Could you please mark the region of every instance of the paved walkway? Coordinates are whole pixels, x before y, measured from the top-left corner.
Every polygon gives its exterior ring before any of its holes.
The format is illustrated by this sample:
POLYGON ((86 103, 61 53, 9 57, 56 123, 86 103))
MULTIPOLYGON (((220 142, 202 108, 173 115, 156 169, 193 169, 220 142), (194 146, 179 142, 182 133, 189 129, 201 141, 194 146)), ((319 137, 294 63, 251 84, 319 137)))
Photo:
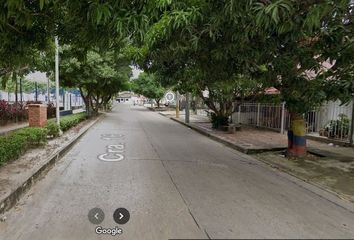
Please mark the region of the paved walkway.
POLYGON ((0 135, 3 135, 7 133, 21 128, 28 127, 28 122, 22 122, 20 123, 14 123, 8 124, 5 126, 0 126, 0 135))
MULTIPOLYGON (((206 116, 192 115, 190 117, 190 124, 222 139, 238 146, 239 146, 240 150, 244 152, 251 153, 284 149, 287 147, 287 135, 278 133, 274 131, 243 126, 241 130, 233 134, 212 129, 212 125, 211 124, 206 116)), ((312 140, 307 140, 308 148, 310 152, 328 157, 333 157, 345 161, 354 161, 354 147, 344 147, 333 144, 329 144, 312 140)), ((160 113, 169 117, 175 117, 175 112, 168 111, 160 113)), ((184 122, 185 120, 185 115, 180 115, 179 121, 184 122)))

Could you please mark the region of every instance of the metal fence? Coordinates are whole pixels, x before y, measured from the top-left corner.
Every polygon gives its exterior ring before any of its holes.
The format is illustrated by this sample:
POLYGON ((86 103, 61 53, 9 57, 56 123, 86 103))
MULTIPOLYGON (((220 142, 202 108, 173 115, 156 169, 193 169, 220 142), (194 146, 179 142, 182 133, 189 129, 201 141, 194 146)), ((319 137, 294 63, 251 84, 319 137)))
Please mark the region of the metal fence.
POLYGON ((237 112, 236 118, 238 123, 257 126, 262 127, 281 130, 283 126, 284 122, 282 118, 283 117, 284 105, 273 104, 253 103, 244 103, 238 107, 237 112))
POLYGON ((306 115, 307 131, 308 134, 312 135, 325 137, 342 141, 350 141, 350 136, 352 124, 352 119, 353 103, 343 105, 338 101, 336 102, 330 102, 323 104, 320 108, 315 111, 310 112, 306 115))
MULTIPOLYGON (((72 108, 76 108, 84 106, 84 102, 81 96, 74 94, 65 91, 62 95, 59 96, 59 104, 64 110, 68 110, 72 108)), ((43 102, 47 102, 48 98, 47 94, 43 94, 39 93, 36 98, 35 93, 22 93, 22 100, 24 102, 37 100, 43 102)), ((11 93, 3 91, 0 91, 0 100, 4 100, 14 104, 15 101, 15 93, 11 93)), ((54 94, 50 94, 50 101, 55 105, 56 103, 54 94)), ((18 101, 21 101, 21 95, 19 92, 18 95, 18 101)))
MULTIPOLYGON (((319 108, 313 111, 309 112, 305 115, 306 123, 306 128, 307 134, 322 137, 348 142, 351 138, 350 136, 352 124, 352 119, 353 103, 343 105, 338 101, 334 102, 328 102, 324 104, 319 108)), ((290 116, 286 108, 284 103, 280 104, 266 103, 244 103, 237 106, 233 115, 232 116, 232 122, 253 126, 271 129, 284 133, 290 127, 290 116)))

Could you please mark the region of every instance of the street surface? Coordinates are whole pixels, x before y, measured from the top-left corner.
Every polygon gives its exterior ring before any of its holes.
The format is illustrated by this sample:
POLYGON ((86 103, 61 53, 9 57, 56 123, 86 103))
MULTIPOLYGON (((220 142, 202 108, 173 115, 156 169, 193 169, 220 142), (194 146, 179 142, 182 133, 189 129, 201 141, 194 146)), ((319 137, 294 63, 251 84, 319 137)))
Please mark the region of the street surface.
POLYGON ((145 108, 127 105, 116 105, 115 110, 88 131, 57 165, 22 198, 18 205, 6 213, 7 221, 0 223, 0 240, 36 239, 142 239, 197 238, 201 239, 216 238, 354 238, 354 214, 351 206, 338 199, 325 197, 318 194, 321 190, 269 167, 248 156, 224 146, 181 125, 145 108), (113 221, 113 214, 117 208, 126 208, 130 213, 130 220, 121 226, 113 221), (103 222, 97 225, 93 224, 88 219, 88 212, 95 207, 102 209, 105 215, 103 222), (94 230, 98 225, 107 228, 120 227, 123 232, 120 236, 97 235, 94 230))

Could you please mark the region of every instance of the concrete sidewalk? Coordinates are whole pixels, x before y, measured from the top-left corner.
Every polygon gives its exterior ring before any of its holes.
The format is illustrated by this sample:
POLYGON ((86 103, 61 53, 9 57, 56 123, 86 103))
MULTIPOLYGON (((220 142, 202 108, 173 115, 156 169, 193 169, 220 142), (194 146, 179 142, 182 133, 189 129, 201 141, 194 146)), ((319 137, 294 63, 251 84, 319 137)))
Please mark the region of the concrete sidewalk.
POLYGON ((28 122, 22 122, 20 123, 12 123, 4 126, 0 126, 0 136, 12 131, 22 128, 28 127, 28 122))
MULTIPOLYGON (((284 150, 287 148, 287 134, 282 134, 269 130, 242 126, 241 130, 233 134, 226 132, 212 129, 212 125, 206 116, 195 115, 191 115, 189 126, 207 134, 221 139, 234 145, 235 148, 240 151, 246 153, 257 153, 269 151, 284 150)), ((333 157, 345 162, 348 161, 354 161, 354 148, 348 147, 344 147, 333 144, 328 144, 326 143, 308 139, 307 141, 309 153, 310 153, 324 157, 333 157)), ((180 115, 179 119, 175 119, 175 112, 160 112, 160 114, 173 119, 181 123, 185 123, 185 115, 180 115)))

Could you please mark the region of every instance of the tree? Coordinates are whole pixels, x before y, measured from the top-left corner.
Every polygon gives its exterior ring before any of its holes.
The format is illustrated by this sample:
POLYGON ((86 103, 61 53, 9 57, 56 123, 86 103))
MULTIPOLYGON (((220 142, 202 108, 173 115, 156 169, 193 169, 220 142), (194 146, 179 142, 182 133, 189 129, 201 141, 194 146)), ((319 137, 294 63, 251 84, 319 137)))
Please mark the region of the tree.
MULTIPOLYGON (((11 75, 14 80, 18 76, 22 77, 25 74, 32 70, 34 66, 35 57, 38 52, 47 50, 50 46, 49 38, 52 37, 51 32, 54 26, 52 19, 54 16, 52 11, 48 11, 37 1, 6 0, 0 7, 0 60, 0 76, 2 85, 5 86, 11 75)), ((42 3, 45 1, 39 1, 42 3)))
MULTIPOLYGON (((72 48, 72 64, 78 67, 80 74, 86 71, 83 67, 92 51, 119 52, 126 41, 137 43, 138 49, 130 48, 141 67, 147 72, 162 74, 163 79, 173 77, 176 85, 183 87, 186 91, 193 86, 208 88, 213 95, 223 96, 225 105, 229 109, 234 79, 242 76, 243 80, 258 81, 257 88, 277 87, 291 112, 292 126, 289 132, 289 155, 302 155, 306 152, 305 129, 303 113, 319 105, 323 100, 340 99, 344 102, 351 100, 354 87, 353 47, 353 1, 347 0, 300 1, 290 0, 240 0, 209 1, 201 0, 164 0, 152 1, 138 0, 78 1, 44 0, 27 1, 19 0, 5 0, 0 9, 0 59, 0 75, 3 83, 20 71, 39 67, 32 59, 37 52, 50 51, 55 34, 59 37, 61 44, 69 44, 72 48)), ((92 94, 95 89, 86 84, 87 90, 92 94)), ((100 93, 95 93, 97 99, 101 99, 100 93)), ((216 102, 209 98, 206 102, 216 102)), ((72 72, 74 78, 76 73, 72 72)))
POLYGON ((268 83, 280 90, 282 97, 286 104, 291 116, 291 127, 288 132, 289 149, 288 156, 302 156, 306 154, 305 123, 303 114, 320 105, 323 101, 340 99, 344 103, 353 98, 354 86, 354 65, 353 61, 354 49, 354 38, 353 5, 348 1, 293 1, 283 0, 274 2, 260 1, 254 4, 255 21, 253 26, 254 32, 262 40, 257 51, 268 49, 260 55, 258 64, 264 66, 263 77, 268 83))
MULTIPOLYGON (((53 75, 54 65, 53 61, 54 57, 54 36, 58 37, 61 45, 71 45, 72 57, 77 60, 80 66, 85 62, 91 64, 85 60, 92 50, 97 51, 107 51, 120 53, 121 48, 132 34, 141 35, 140 29, 144 29, 145 19, 143 13, 146 9, 141 7, 149 4, 141 0, 103 1, 90 1, 36 0, 32 1, 14 0, 4 0, 0 7, 0 80, 4 87, 11 76, 15 79, 33 70, 39 70, 47 72, 49 76, 53 75)), ((98 83, 103 85, 95 89, 95 84, 89 85, 93 81, 88 80, 82 94, 101 105, 106 106, 112 95, 107 93, 110 91, 115 92, 123 87, 118 84, 120 78, 127 76, 125 75, 110 77, 103 77, 104 73, 117 75, 106 67, 101 69, 103 81, 98 83), (91 93, 98 89, 103 90, 104 94, 100 92, 91 93)), ((70 86, 81 85, 82 82, 74 83, 68 80, 70 86)), ((125 71, 130 71, 126 66, 125 71)))
POLYGON ((150 99, 154 99, 157 103, 157 107, 160 108, 160 102, 164 95, 166 91, 166 89, 162 87, 160 82, 159 80, 159 76, 156 74, 141 73, 138 79, 132 81, 131 87, 134 92, 138 94, 142 95, 150 99))
POLYGON ((84 58, 87 51, 93 48, 97 48, 114 51, 116 47, 119 50, 122 41, 133 34, 138 35, 142 32, 138 30, 144 28, 145 21, 141 13, 146 2, 141 0, 103 1, 91 1, 87 0, 81 1, 45 0, 24 1, 22 0, 4 0, 0 7, 0 78, 4 87, 8 80, 13 74, 19 75, 18 70, 34 70, 39 64, 33 61, 33 57, 43 53, 52 54, 54 51, 53 36, 58 36, 61 45, 69 44, 75 49, 77 48, 86 50, 76 52, 83 54, 77 58, 84 58))
MULTIPOLYGON (((213 1, 176 1, 163 4, 157 3, 156 9, 162 9, 158 21, 152 21, 145 38, 144 44, 135 55, 139 60, 143 55, 143 60, 138 61, 140 66, 146 71, 157 72, 163 75, 165 80, 170 80, 169 85, 175 85, 181 92, 193 92, 204 100, 205 104, 213 111, 214 126, 227 125, 229 116, 233 113, 235 99, 246 93, 258 93, 260 88, 265 87, 261 84, 257 84, 250 76, 246 67, 254 58, 247 50, 251 49, 240 33, 243 30, 241 24, 234 24, 237 19, 241 23, 247 20, 243 15, 237 16, 231 21, 231 17, 223 2, 213 1), (209 92, 208 97, 203 96, 205 89, 209 92)), ((241 14, 243 10, 238 10, 237 14, 241 14)))
POLYGON ((251 79, 245 75, 236 75, 232 76, 227 79, 220 79, 219 81, 215 81, 214 74, 196 69, 195 67, 191 69, 184 68, 173 74, 171 71, 163 72, 162 84, 165 86, 171 87, 183 94, 189 92, 203 100, 203 101, 212 111, 212 116, 211 120, 215 129, 229 124, 229 119, 234 110, 234 103, 237 101, 241 101, 246 98, 254 98, 262 94, 262 87, 258 82, 253 79, 251 79), (176 79, 180 79, 180 81, 176 81, 176 79))
POLYGON ((74 52, 69 46, 64 46, 60 68, 61 70, 61 77, 63 85, 67 87, 75 87, 79 89, 86 106, 89 113, 97 113, 100 107, 107 107, 109 102, 117 92, 127 89, 128 85, 128 81, 131 74, 131 69, 129 66, 130 61, 121 53, 117 52, 99 52, 92 50, 87 52, 87 54, 84 59, 80 60, 74 52))
MULTIPOLYGON (((245 76, 249 79, 256 79, 261 88, 272 86, 280 89, 282 98, 291 112, 292 126, 289 132, 289 155, 298 156, 306 154, 305 128, 303 113, 317 106, 325 100, 340 99, 344 102, 353 98, 353 57, 354 53, 353 38, 353 4, 348 0, 343 0, 335 2, 329 0, 321 1, 303 1, 281 0, 274 1, 254 0, 235 1, 231 0, 221 1, 186 1, 164 1, 165 5, 156 8, 161 10, 159 20, 152 22, 145 39, 145 44, 141 49, 141 53, 146 56, 143 66, 148 69, 164 66, 167 74, 182 72, 187 72, 186 69, 192 69, 205 74, 208 78, 222 86, 234 76, 245 76)), ((175 82, 186 81, 186 77, 183 73, 181 78, 176 78, 175 82)), ((158 7, 162 3, 156 3, 158 7)))

